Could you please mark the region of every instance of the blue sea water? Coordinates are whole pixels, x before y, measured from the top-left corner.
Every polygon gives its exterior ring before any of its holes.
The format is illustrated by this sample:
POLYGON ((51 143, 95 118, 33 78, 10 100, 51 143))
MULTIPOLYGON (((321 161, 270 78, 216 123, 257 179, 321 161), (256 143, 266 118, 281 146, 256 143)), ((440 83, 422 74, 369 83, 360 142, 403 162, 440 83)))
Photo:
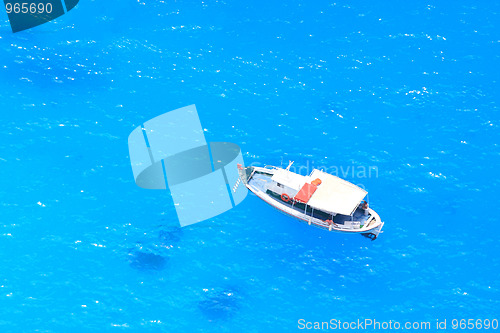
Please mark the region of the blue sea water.
POLYGON ((500 6, 497 2, 437 1, 418 2, 328 1, 83 1, 74 10, 52 22, 13 35, 4 11, 0 16, 0 111, 0 332, 301 332, 298 321, 365 320, 433 323, 447 319, 450 332, 452 319, 500 319, 500 267, 498 233, 499 146, 500 6), (292 159, 298 167, 326 166, 346 171, 343 177, 368 189, 371 205, 385 221, 384 232, 375 242, 362 237, 325 232, 286 218, 250 194, 241 205, 213 219, 180 229, 169 192, 143 190, 135 185, 128 156, 127 137, 134 128, 157 115, 190 104, 196 104, 208 141, 231 141, 241 146, 246 164, 276 164, 292 159), (369 177, 349 171, 363 167, 378 170, 369 177))

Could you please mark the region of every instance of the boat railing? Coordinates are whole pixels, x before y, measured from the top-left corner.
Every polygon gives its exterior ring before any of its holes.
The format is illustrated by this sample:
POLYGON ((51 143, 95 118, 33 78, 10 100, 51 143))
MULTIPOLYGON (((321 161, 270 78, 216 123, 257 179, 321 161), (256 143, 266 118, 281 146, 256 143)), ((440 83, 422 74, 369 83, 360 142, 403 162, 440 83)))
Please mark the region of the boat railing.
POLYGON ((248 182, 254 175, 256 171, 256 170, 254 167, 250 175, 250 176, 247 177, 246 183, 248 183, 248 182))
POLYGON ((374 216, 370 216, 370 217, 365 223, 363 226, 363 228, 367 228, 375 218, 374 216))

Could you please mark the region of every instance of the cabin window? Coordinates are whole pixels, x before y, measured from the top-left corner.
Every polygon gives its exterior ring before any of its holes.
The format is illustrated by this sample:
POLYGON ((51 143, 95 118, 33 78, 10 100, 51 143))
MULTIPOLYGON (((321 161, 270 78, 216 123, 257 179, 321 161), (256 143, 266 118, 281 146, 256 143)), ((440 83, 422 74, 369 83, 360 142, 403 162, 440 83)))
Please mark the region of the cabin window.
POLYGON ((277 183, 277 186, 281 188, 285 188, 283 187, 285 186, 279 183, 277 183))

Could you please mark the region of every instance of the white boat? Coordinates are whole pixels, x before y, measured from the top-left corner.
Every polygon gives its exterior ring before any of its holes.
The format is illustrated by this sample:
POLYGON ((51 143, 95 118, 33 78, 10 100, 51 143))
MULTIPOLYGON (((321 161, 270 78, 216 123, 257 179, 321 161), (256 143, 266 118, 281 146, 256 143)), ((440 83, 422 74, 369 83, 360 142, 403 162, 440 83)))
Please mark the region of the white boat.
POLYGON ((317 169, 313 170, 309 176, 304 176, 290 171, 291 161, 286 169, 274 166, 258 167, 251 166, 244 168, 239 164, 238 167, 241 180, 250 191, 266 202, 283 213, 302 221, 309 225, 333 232, 361 234, 374 240, 379 234, 384 224, 377 213, 369 207, 367 201, 364 201, 367 191, 347 181, 317 169))

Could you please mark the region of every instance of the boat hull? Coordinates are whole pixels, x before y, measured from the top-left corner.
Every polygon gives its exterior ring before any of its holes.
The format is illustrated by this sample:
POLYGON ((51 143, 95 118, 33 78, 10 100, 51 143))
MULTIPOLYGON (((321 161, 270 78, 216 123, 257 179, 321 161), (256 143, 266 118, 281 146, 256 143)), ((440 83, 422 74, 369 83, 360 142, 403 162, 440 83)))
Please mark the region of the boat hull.
MULTIPOLYGON (((352 234, 361 234, 367 236, 372 239, 375 239, 381 231, 384 223, 381 220, 379 216, 373 209, 369 208, 368 211, 370 218, 363 227, 355 229, 349 228, 345 228, 341 225, 333 223, 329 223, 325 221, 298 211, 283 203, 281 200, 277 199, 255 186, 249 181, 246 186, 251 192, 280 212, 286 215, 294 218, 309 225, 328 231, 333 232, 352 234)), ((256 172, 261 173, 272 174, 272 170, 264 168, 256 167, 256 172)))

